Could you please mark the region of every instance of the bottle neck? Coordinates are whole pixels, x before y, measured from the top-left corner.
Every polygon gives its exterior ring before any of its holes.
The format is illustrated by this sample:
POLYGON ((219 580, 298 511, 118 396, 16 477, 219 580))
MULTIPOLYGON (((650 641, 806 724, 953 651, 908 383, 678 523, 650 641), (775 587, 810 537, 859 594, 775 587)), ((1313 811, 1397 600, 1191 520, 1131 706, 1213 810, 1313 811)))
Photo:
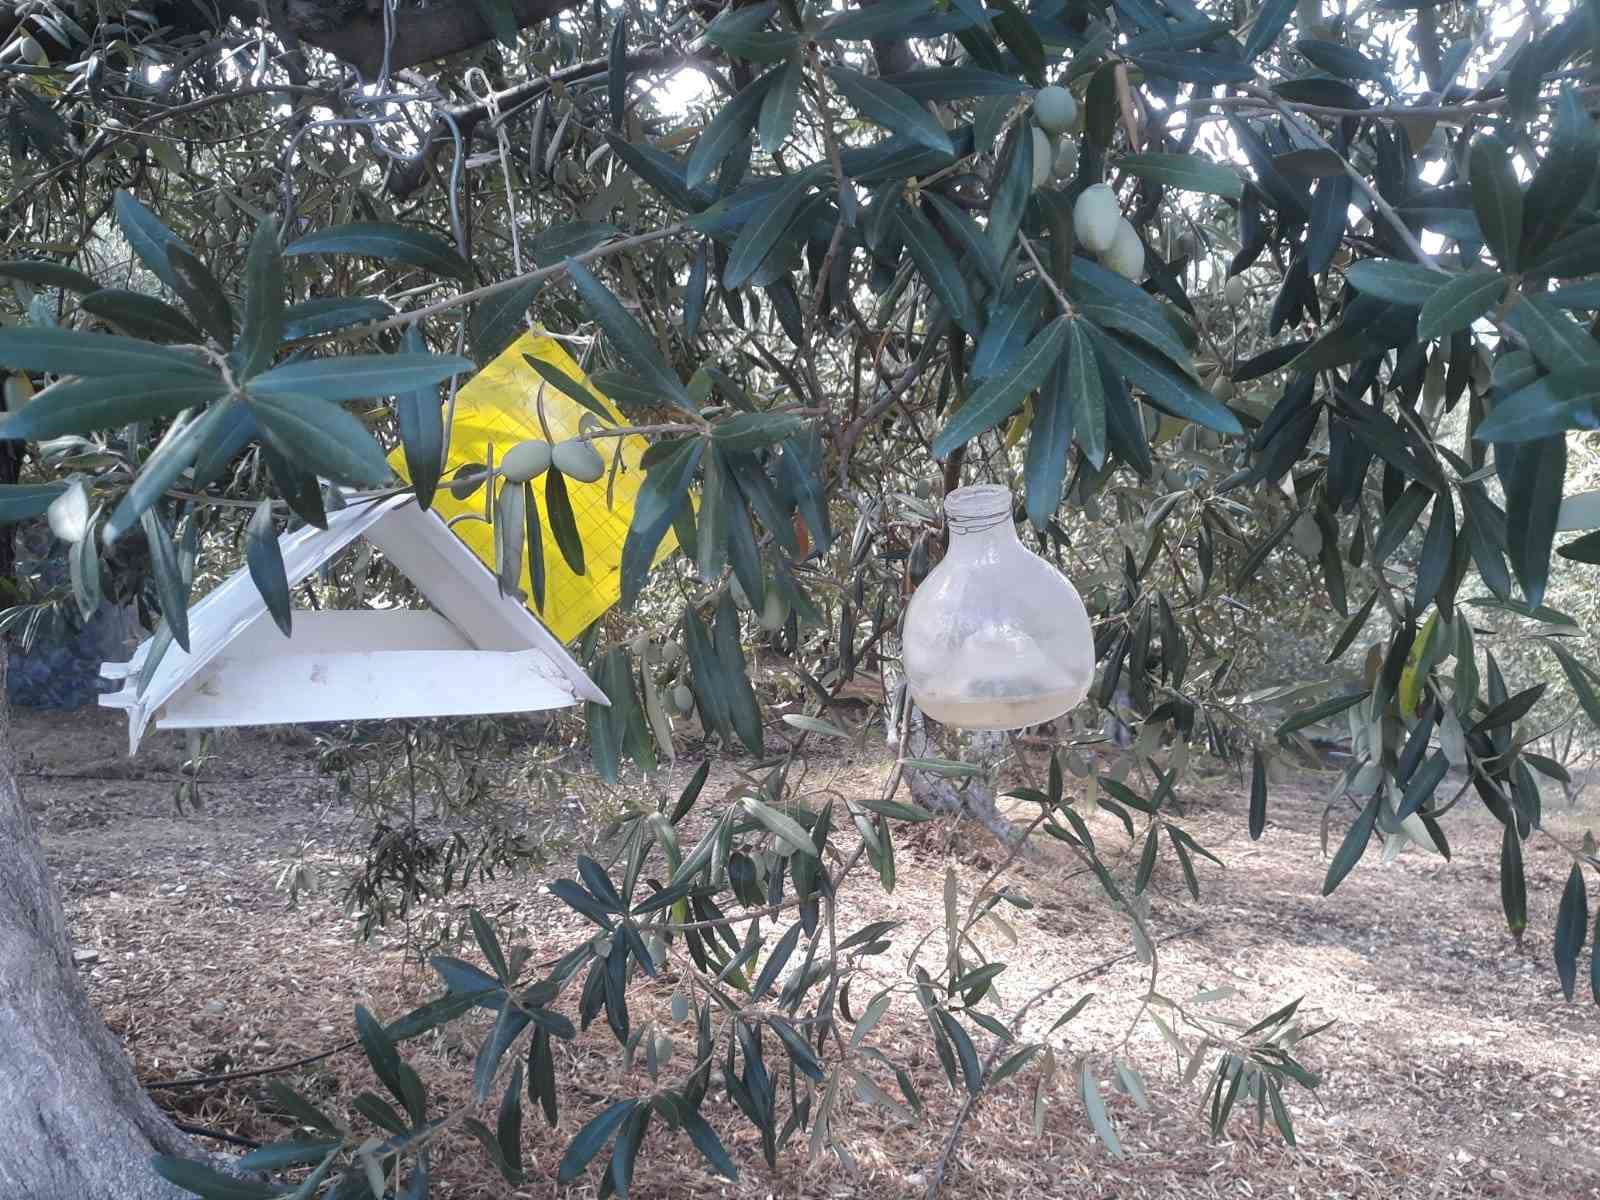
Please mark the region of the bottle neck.
POLYGON ((947 521, 950 534, 948 554, 952 558, 967 559, 979 558, 990 552, 1019 542, 1009 508, 996 514, 977 518, 967 517, 947 521))

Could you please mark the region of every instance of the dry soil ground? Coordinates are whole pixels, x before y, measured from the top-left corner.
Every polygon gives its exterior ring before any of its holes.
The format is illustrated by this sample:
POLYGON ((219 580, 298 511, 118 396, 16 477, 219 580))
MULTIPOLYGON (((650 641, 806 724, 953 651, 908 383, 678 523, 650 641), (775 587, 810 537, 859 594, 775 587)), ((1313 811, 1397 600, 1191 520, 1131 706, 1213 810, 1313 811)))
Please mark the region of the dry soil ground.
MULTIPOLYGON (((1496 828, 1479 814, 1450 826, 1456 859, 1447 864, 1412 851, 1386 867, 1372 853, 1335 897, 1322 899, 1318 826, 1328 779, 1310 774, 1273 788, 1270 829, 1259 844, 1244 838, 1243 793, 1219 775, 1188 826, 1229 868, 1202 867, 1202 901, 1190 901, 1175 863, 1163 860, 1153 887, 1163 993, 1185 998, 1226 985, 1238 990, 1214 1009, 1249 1020, 1299 995, 1309 1016, 1338 1023, 1303 1051, 1324 1081, 1315 1098, 1292 1093, 1298 1150, 1236 1118, 1223 1141, 1211 1141, 1197 1115, 1199 1084, 1183 1087, 1157 1030, 1142 1024, 1125 1052, 1144 1069, 1154 1108, 1141 1113, 1122 1095, 1109 1101, 1127 1156, 1115 1159, 1091 1136, 1070 1068, 1059 1073, 1042 1138, 1027 1129, 1032 1068, 984 1099, 969 1125, 944 1193, 953 1197, 1600 1197, 1600 1010, 1588 995, 1585 957, 1579 1003, 1563 1003, 1550 964, 1550 927, 1567 863, 1548 838, 1528 844, 1531 929, 1518 949, 1498 913, 1496 828)), ((432 995, 433 980, 392 943, 357 947, 331 887, 290 909, 273 881, 305 837, 327 837, 332 789, 305 745, 240 734, 213 766, 206 812, 179 816, 172 803, 179 739, 158 734, 130 765, 113 714, 19 718, 25 789, 60 879, 90 990, 147 1082, 282 1063, 341 1043, 357 1002, 390 1019, 432 995)), ((750 1129, 720 1098, 706 1105, 741 1169, 736 1184, 708 1175, 686 1141, 654 1128, 633 1187, 636 1197, 921 1196, 960 1098, 947 1088, 914 1008, 887 1017, 880 1041, 907 1064, 930 1104, 910 1125, 857 1101, 835 1123, 851 1162, 830 1156, 808 1167, 800 1138, 767 1170, 750 1129)), ((1046 1023, 1086 989, 1096 998, 1064 1032, 1063 1062, 1116 1049, 1136 1008, 1146 977, 1093 885, 1049 849, 1006 873, 1037 907, 1010 915, 1020 943, 991 948, 1011 965, 998 987, 1008 1010, 1045 985, 1084 973, 1037 1012, 1046 1023)), ((642 1070, 625 1073, 603 1021, 561 1051, 561 1127, 530 1126, 525 1148, 532 1183, 512 1193, 468 1144, 436 1173, 436 1196, 592 1196, 596 1172, 570 1190, 554 1183, 554 1167, 571 1133, 610 1097, 649 1092, 642 1070)), ((998 846, 972 827, 922 825, 901 849, 899 887, 887 896, 868 878, 853 890, 842 928, 880 917, 904 920, 898 948, 942 926, 941 886, 952 864, 968 897, 998 864, 998 846)), ((475 896, 544 959, 587 935, 580 920, 543 891, 541 875, 502 880, 475 896)), ((266 1141, 282 1131, 256 1108, 259 1079, 156 1093, 180 1120, 266 1141)), ((444 1101, 464 1096, 473 1044, 450 1032, 411 1046, 407 1055, 444 1101)), ((335 1110, 370 1082, 359 1056, 346 1051, 287 1077, 335 1110)), ((886 768, 873 753, 828 765, 831 786, 876 791, 886 768)), ((1130 872, 1136 856, 1113 821, 1095 816, 1094 833, 1130 872)), ((1548 822, 1563 837, 1600 824, 1593 800, 1548 822)), ((634 1014, 666 1020, 668 988, 644 987, 634 1014)), ((335 881, 344 867, 330 850, 321 852, 322 875, 335 881)))

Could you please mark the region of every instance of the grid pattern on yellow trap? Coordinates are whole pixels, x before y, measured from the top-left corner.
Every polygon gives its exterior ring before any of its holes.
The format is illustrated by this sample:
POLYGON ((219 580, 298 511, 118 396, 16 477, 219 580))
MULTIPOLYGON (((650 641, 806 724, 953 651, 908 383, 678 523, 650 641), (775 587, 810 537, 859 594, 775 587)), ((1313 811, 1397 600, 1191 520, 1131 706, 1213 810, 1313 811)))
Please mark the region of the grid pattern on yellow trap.
MULTIPOLYGON (((592 485, 566 479, 567 490, 584 550, 586 574, 576 576, 567 565, 551 533, 545 497, 546 475, 534 481, 534 494, 539 507, 546 573, 545 605, 541 611, 533 606, 528 564, 524 562, 522 584, 530 606, 558 638, 570 642, 620 599, 620 557, 643 474, 638 463, 649 443, 641 436, 622 438, 622 458, 607 507, 607 491, 615 439, 602 439, 596 443, 607 463, 607 474, 592 485)), ((492 441, 497 460, 518 441, 544 438, 535 406, 542 384, 545 417, 555 442, 579 434, 579 420, 586 409, 546 382, 524 359, 525 354, 549 364, 586 387, 621 424, 624 420, 613 404, 596 390, 566 351, 548 335, 527 332, 458 391, 451 428, 445 480, 460 466, 484 462, 492 441)), ((452 529, 492 571, 496 565, 492 528, 482 520, 453 523, 452 529)), ((484 493, 481 489, 465 501, 455 499, 442 481, 432 506, 446 521, 463 514, 484 515, 484 493)), ((670 529, 657 553, 656 562, 677 548, 670 529)), ((390 456, 391 465, 407 479, 403 452, 398 449, 390 456)))

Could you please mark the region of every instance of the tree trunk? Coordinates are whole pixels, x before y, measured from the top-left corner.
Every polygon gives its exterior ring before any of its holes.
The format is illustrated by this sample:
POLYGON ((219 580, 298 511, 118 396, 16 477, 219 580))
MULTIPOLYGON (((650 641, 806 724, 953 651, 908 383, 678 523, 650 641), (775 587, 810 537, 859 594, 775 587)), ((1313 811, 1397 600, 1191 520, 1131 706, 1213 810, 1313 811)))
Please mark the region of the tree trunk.
MULTIPOLYGON (((914 800, 930 812, 969 818, 980 824, 1005 846, 1013 845, 1023 832, 998 810, 994 791, 984 779, 971 779, 958 782, 932 772, 906 766, 903 777, 914 800)), ((959 758, 959 751, 942 744, 939 734, 944 728, 926 717, 911 699, 902 680, 895 680, 887 691, 891 701, 886 707, 886 741, 900 758, 959 758), (901 703, 912 707, 902 740, 894 718, 901 703)), ((971 738, 966 759, 991 765, 1004 751, 1003 734, 977 733, 971 738)))
POLYGON ((169 1200, 186 1195, 154 1175, 148 1162, 155 1153, 194 1154, 191 1147, 142 1091, 119 1044, 92 1008, 72 962, 63 909, 19 793, 4 701, 4 657, 0 654, 0 1195, 35 1200, 169 1200))

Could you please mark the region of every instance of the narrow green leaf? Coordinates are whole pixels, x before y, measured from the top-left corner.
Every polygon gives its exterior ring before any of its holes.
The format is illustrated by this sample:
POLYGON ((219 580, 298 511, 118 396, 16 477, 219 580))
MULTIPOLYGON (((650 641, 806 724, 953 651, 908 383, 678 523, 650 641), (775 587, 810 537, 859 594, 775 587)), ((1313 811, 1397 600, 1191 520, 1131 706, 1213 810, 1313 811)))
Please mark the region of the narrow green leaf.
POLYGON ((1466 328, 1493 309, 1505 292, 1506 282, 1500 272, 1487 268, 1478 268, 1451 277, 1448 282, 1424 301, 1417 325, 1417 340, 1424 341, 1439 338, 1466 328))
POLYGON ((552 533, 567 565, 573 574, 581 576, 586 573, 585 550, 562 473, 552 467, 546 473, 546 512, 552 533))
POLYGON ((542 1023, 536 1026, 529 1048, 528 1057, 527 1085, 529 1098, 538 1102, 544 1112, 548 1125, 554 1129, 558 1120, 557 1098, 554 1073, 555 1067, 549 1032, 542 1023))
POLYGON ((1544 638, 1542 643, 1556 655, 1584 713, 1595 728, 1600 729, 1600 695, 1597 695, 1592 675, 1586 667, 1556 638, 1544 638))
POLYGON ((1389 259, 1372 259, 1353 263, 1346 271, 1346 279, 1357 291, 1395 303, 1413 307, 1421 307, 1434 297, 1451 279, 1449 275, 1412 263, 1389 259))
MULTIPOLYGON (((395 411, 408 475, 415 490, 419 507, 424 510, 430 508, 442 472, 445 438, 442 405, 435 385, 428 385, 411 391, 402 391, 395 396, 395 411)), ((409 354, 423 354, 426 349, 419 329, 414 324, 407 330, 406 347, 409 354)))
POLYGON ((579 1175, 633 1111, 639 1102, 633 1099, 624 1099, 613 1103, 582 1127, 569 1145, 560 1162, 558 1170, 558 1182, 569 1183, 579 1175))
POLYGON ((984 280, 992 289, 999 290, 1001 285, 1001 261, 993 245, 971 217, 952 201, 935 191, 929 190, 921 192, 924 204, 931 208, 939 224, 949 235, 953 236, 983 276, 984 280))
POLYGON ((935 438, 930 451, 936 459, 943 459, 976 436, 994 427, 1021 407, 1028 394, 1040 385, 1067 345, 1072 322, 1070 318, 1058 317, 1033 338, 1009 370, 988 380, 972 393, 935 438))
POLYGON ((1162 356, 1148 350, 1138 351, 1090 323, 1086 329, 1109 368, 1146 393, 1152 405, 1174 417, 1193 422, 1222 435, 1242 434, 1242 427, 1232 412, 1192 379, 1168 366, 1162 356))
POLYGON ((907 94, 881 80, 841 67, 829 67, 827 77, 865 118, 935 152, 953 155, 956 151, 949 135, 934 117, 907 94))
POLYGON ((776 153, 787 141, 791 133, 800 95, 804 71, 804 59, 799 53, 794 53, 789 59, 763 99, 758 120, 759 137, 761 149, 768 154, 776 153))
POLYGON ((1570 83, 1563 83, 1561 96, 1554 105, 1554 125, 1546 151, 1539 163, 1524 199, 1523 234, 1519 257, 1525 262, 1535 261, 1542 250, 1563 233, 1581 209, 1600 165, 1600 142, 1582 96, 1570 83))
POLYGON ((453 355, 400 353, 396 354, 352 355, 284 363, 251 379, 248 390, 253 398, 293 395, 313 397, 330 402, 396 395, 431 387, 452 376, 474 370, 471 360, 453 355))
POLYGON ((1121 1157, 1123 1152, 1115 1130, 1111 1123, 1090 1064, 1085 1058, 1079 1069, 1079 1089, 1091 1126, 1106 1147, 1113 1155, 1121 1157))
MULTIPOLYGON (((989 96, 1014 96, 1026 91, 1026 85, 1013 77, 973 66, 948 66, 944 67, 920 68, 881 77, 883 82, 895 87, 920 102, 940 102, 989 96)), ((888 7, 882 3, 871 8, 856 10, 858 14, 874 13, 888 7)))
POLYGON ((380 447, 362 422, 342 408, 318 396, 283 392, 258 394, 253 384, 247 401, 265 439, 286 459, 335 482, 380 488, 392 479, 392 471, 380 447))
POLYGON ((394 309, 387 301, 372 297, 354 297, 330 296, 310 299, 290 306, 286 309, 282 334, 283 340, 294 340, 337 331, 359 324, 381 320, 394 314, 394 309))
POLYGON ((1148 152, 1121 156, 1113 161, 1113 165, 1136 177, 1183 190, 1217 195, 1238 201, 1243 195, 1243 180, 1235 169, 1209 160, 1198 154, 1148 152))
POLYGON ((1514 272, 1518 269, 1518 252, 1523 230, 1523 197, 1509 150, 1495 136, 1485 134, 1478 137, 1471 147, 1469 162, 1472 201, 1485 240, 1503 271, 1514 272))
POLYGON ((81 309, 115 326, 122 334, 139 339, 197 344, 203 341, 204 335, 182 311, 154 297, 131 291, 107 288, 98 290, 82 297, 79 303, 81 309))
POLYGON ((1252 840, 1259 840, 1265 828, 1268 795, 1266 766, 1264 757, 1260 748, 1256 747, 1253 751, 1252 762, 1252 783, 1249 813, 1249 835, 1252 840))
POLYGON ((318 1162, 341 1148, 342 1142, 338 1140, 322 1139, 294 1140, 268 1144, 246 1154, 237 1161, 241 1169, 253 1171, 267 1171, 280 1170, 285 1167, 318 1162))
POLYGON ((596 416, 607 425, 615 425, 615 417, 600 401, 597 397, 575 379, 564 372, 553 364, 524 353, 523 358, 543 379, 596 416))
POLYGON ((1500 866, 1500 885, 1502 904, 1509 930, 1519 944, 1527 925, 1527 891, 1521 839, 1515 820, 1507 820, 1504 826, 1500 866))
POLYGON ((286 1195, 288 1189, 282 1186, 270 1185, 222 1173, 193 1159, 159 1155, 150 1160, 155 1172, 169 1182, 205 1200, 265 1200, 286 1195))
MULTIPOLYGON (((1565 435, 1558 435, 1523 444, 1515 449, 1513 472, 1502 472, 1506 495, 1507 547, 1512 566, 1529 608, 1535 608, 1542 604, 1548 579, 1550 558, 1566 472, 1567 452, 1565 435)), ((1496 451, 1497 461, 1506 451, 1506 447, 1496 451)))
POLYGON ((946 1035, 955 1047, 963 1078, 969 1094, 975 1097, 981 1092, 984 1085, 983 1070, 976 1048, 967 1032, 955 1018, 943 1008, 935 1009, 936 1016, 946 1035))
POLYGON ((283 253, 287 256, 322 253, 344 253, 404 263, 430 272, 468 281, 472 280, 473 270, 449 242, 435 234, 407 226, 385 222, 357 222, 331 227, 306 235, 288 246, 283 253))
POLYGON ((756 216, 744 225, 729 254, 723 277, 723 288, 731 290, 743 286, 756 272, 788 229, 796 214, 812 192, 813 175, 809 172, 801 172, 786 178, 783 187, 776 192, 756 216))
POLYGON ((949 315, 961 328, 974 335, 978 333, 977 311, 966 282, 953 255, 923 214, 912 205, 906 204, 896 208, 894 217, 900 229, 906 248, 923 279, 949 315))
POLYGON ((527 319, 527 310, 542 287, 542 281, 534 279, 496 293, 475 304, 468 325, 468 340, 474 358, 479 365, 487 365, 515 340, 527 319))
POLYGON ((1071 338, 1039 390, 1030 427, 1024 478, 1027 513, 1036 529, 1044 529, 1060 505, 1074 428, 1075 410, 1083 402, 1069 388, 1071 338))
POLYGON ((1565 998, 1569 1001, 1573 999, 1576 987, 1577 961, 1588 927, 1588 915, 1586 889, 1581 865, 1574 863, 1565 886, 1557 915, 1553 943, 1553 949, 1558 975, 1565 998))
POLYGON ((102 289, 96 280, 77 270, 54 263, 23 260, 0 261, 0 279, 15 279, 35 287, 58 288, 76 293, 89 294, 102 289))
POLYGON ((695 411, 678 376, 662 358, 654 343, 637 322, 587 268, 570 258, 566 263, 566 270, 586 308, 629 363, 657 393, 660 398, 687 412, 695 411))
POLYGON ((258 224, 245 265, 246 297, 240 345, 240 379, 248 379, 269 367, 282 338, 285 316, 283 295, 284 275, 276 221, 270 218, 258 224))
POLYGON ((621 563, 621 602, 625 610, 631 608, 649 571, 657 549, 680 509, 687 501, 689 486, 704 451, 706 439, 696 437, 681 440, 650 466, 637 496, 633 518, 624 542, 621 563))
POLYGON ((619 230, 608 221, 576 220, 553 225, 543 231, 533 242, 530 253, 536 263, 543 267, 555 266, 568 258, 575 258, 597 247, 619 235, 619 230))
POLYGON ((495 570, 500 596, 516 595, 520 590, 524 547, 526 543, 526 486, 506 481, 501 486, 494 502, 492 531, 495 556, 495 570))
POLYGON ((1376 821, 1382 793, 1381 789, 1375 791, 1360 815, 1351 825, 1330 864, 1321 893, 1326 897, 1331 894, 1361 859, 1370 840, 1376 821))
POLYGON ((231 303, 212 271, 182 243, 175 241, 167 245, 166 250, 175 278, 174 289, 179 293, 194 320, 225 349, 232 347, 235 330, 235 319, 231 303))
POLYGON ((142 371, 134 373, 92 377, 56 383, 38 394, 22 409, 0 422, 0 431, 6 438, 33 441, 114 428, 131 423, 170 417, 192 407, 200 407, 225 396, 228 390, 219 377, 167 371, 158 372, 142 371))
POLYGON ((167 256, 167 246, 177 241, 176 235, 168 228, 144 205, 126 190, 119 189, 115 194, 114 207, 116 218, 126 240, 146 266, 164 283, 175 292, 179 290, 177 277, 167 256))
POLYGON ((237 401, 231 397, 186 421, 175 420, 144 463, 132 485, 124 495, 101 532, 104 543, 109 546, 141 519, 142 514, 173 485, 181 473, 189 467, 213 430, 228 420, 237 401))
POLYGON ((692 190, 707 182, 738 144, 746 139, 755 125, 768 92, 779 80, 787 68, 787 64, 768 71, 744 87, 718 111, 702 132, 684 167, 686 186, 692 190))
POLYGON ((1160 830, 1158 823, 1153 823, 1148 833, 1136 873, 1134 888, 1135 894, 1142 894, 1150 881, 1157 862, 1160 840, 1159 836, 1160 830))
POLYGON ((1275 43, 1296 8, 1297 0, 1264 0, 1255 13, 1249 34, 1244 45, 1244 57, 1247 62, 1254 60, 1266 49, 1275 43))
POLYGON ((1340 43, 1314 38, 1302 38, 1295 43, 1295 49, 1315 65, 1336 76, 1347 79, 1362 79, 1388 86, 1389 82, 1387 73, 1382 65, 1353 48, 1340 43))
POLYGON ((1031 198, 1035 192, 1034 138, 1032 125, 1020 123, 1013 126, 999 157, 996 168, 998 176, 992 188, 986 233, 996 257, 1004 262, 1012 253, 1017 234, 1021 227, 1031 198))
POLYGON ((774 835, 792 851, 814 858, 819 856, 811 837, 793 818, 752 797, 747 797, 741 802, 745 812, 774 835))
POLYGON ((246 555, 249 572, 274 621, 285 637, 291 636, 292 621, 289 586, 273 519, 271 500, 263 500, 257 506, 247 527, 246 555))
POLYGON ((720 449, 731 451, 744 451, 755 450, 779 443, 800 432, 804 424, 803 419, 793 414, 756 412, 737 414, 712 426, 712 435, 720 449))
POLYGON ((501 1154, 507 1165, 509 1179, 520 1179, 523 1165, 521 1140, 522 1128, 521 1096, 523 1081, 523 1068, 520 1061, 515 1064, 512 1076, 504 1093, 498 1112, 496 1138, 501 1154))
POLYGON ((16 370, 84 376, 94 376, 160 372, 182 374, 209 381, 217 378, 215 371, 192 354, 130 338, 32 326, 0 327, 0 365, 16 370))
POLYGON ((683 1127, 697 1149, 717 1173, 731 1180, 737 1178, 737 1169, 714 1130, 697 1110, 686 1110, 681 1119, 683 1127))

